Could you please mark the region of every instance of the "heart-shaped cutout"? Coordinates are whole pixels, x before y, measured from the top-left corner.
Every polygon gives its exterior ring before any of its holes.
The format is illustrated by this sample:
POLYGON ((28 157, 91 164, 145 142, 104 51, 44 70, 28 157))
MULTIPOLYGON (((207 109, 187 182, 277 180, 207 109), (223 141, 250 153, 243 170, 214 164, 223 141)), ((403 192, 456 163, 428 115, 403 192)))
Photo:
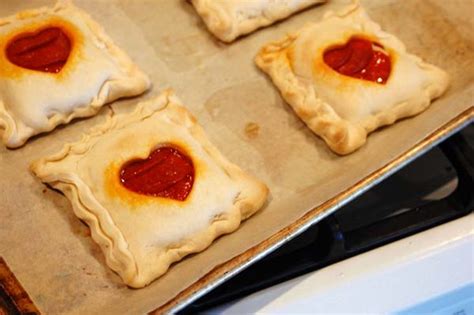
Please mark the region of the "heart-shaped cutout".
POLYGON ((185 200, 191 191, 194 181, 194 167, 191 159, 175 147, 165 146, 154 150, 145 160, 133 160, 125 163, 120 172, 120 182, 128 189, 137 193, 151 196, 168 198, 181 201, 185 200))
POLYGON ((33 70, 54 73, 59 73, 68 60, 71 49, 71 42, 65 32, 58 27, 48 27, 40 30, 35 33, 24 33, 17 36, 10 41, 6 48, 7 58, 14 64, 21 67, 33 70))
POLYGON ((325 51, 323 56, 324 62, 334 70, 344 75, 375 82, 381 84, 385 84, 390 76, 391 70, 391 62, 390 55, 384 49, 382 45, 362 38, 352 37, 345 45, 331 48, 325 51))

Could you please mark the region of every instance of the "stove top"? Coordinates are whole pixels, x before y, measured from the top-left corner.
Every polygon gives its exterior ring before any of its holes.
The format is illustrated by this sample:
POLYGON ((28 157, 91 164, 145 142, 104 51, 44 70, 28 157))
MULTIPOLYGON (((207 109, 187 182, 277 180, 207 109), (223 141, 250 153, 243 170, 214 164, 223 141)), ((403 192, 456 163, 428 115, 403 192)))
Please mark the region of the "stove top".
POLYGON ((317 224, 279 249, 196 301, 183 310, 182 314, 199 312, 232 300, 243 297, 257 291, 321 268, 400 239, 428 229, 471 213, 474 207, 474 131, 474 124, 467 127, 428 152, 333 214, 317 224))

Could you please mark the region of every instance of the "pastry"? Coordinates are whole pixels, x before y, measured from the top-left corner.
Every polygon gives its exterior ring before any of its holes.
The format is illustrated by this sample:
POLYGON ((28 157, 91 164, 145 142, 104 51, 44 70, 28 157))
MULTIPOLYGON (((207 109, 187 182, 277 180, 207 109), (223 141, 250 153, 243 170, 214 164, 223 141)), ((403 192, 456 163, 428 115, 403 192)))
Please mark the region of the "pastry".
POLYGON ((43 8, 21 12, 9 17, 0 19, 0 131, 4 144, 11 148, 22 146, 30 136, 50 131, 60 124, 65 124, 77 117, 93 116, 104 104, 121 97, 132 96, 140 94, 149 88, 150 84, 148 77, 138 69, 126 54, 114 44, 101 27, 87 14, 68 1, 59 1, 53 8, 43 8))
POLYGON ((221 40, 227 42, 231 42, 241 35, 247 34, 252 32, 259 28, 270 25, 277 21, 285 18, 303 9, 318 3, 324 2, 326 0, 228 0, 192 0, 192 3, 210 31, 221 40))
POLYGON ((339 154, 347 154, 353 152, 364 144, 369 133, 382 126, 389 125, 402 118, 415 115, 426 109, 433 99, 437 98, 447 89, 449 81, 448 75, 440 69, 407 52, 403 43, 394 36, 383 31, 380 26, 371 20, 361 6, 356 3, 338 13, 328 12, 320 22, 307 25, 298 32, 264 46, 256 56, 256 64, 269 75, 280 91, 283 97, 310 129, 323 139, 333 151, 339 154))
POLYGON ((112 116, 101 126, 95 128, 78 142, 67 145, 58 153, 40 160, 32 164, 31 169, 42 181, 63 192, 71 201, 75 214, 89 225, 93 239, 99 244, 105 255, 108 266, 119 274, 127 285, 138 288, 146 285, 156 278, 165 273, 172 263, 180 260, 186 255, 204 250, 219 236, 236 230, 242 221, 260 209, 265 202, 268 192, 265 185, 230 162, 211 144, 193 116, 184 108, 169 90, 155 99, 140 103, 132 114, 112 116))

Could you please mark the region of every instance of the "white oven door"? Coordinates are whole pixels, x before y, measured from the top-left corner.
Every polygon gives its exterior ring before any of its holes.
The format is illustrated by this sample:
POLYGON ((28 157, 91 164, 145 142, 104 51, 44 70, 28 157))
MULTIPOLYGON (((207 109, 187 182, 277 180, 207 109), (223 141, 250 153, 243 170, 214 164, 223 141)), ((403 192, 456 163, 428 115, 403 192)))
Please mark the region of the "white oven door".
POLYGON ((287 314, 302 313, 398 313, 411 314, 415 313, 458 314, 474 314, 474 213, 464 217, 354 257, 322 269, 255 293, 243 299, 220 306, 205 313, 218 314, 283 313, 287 314))

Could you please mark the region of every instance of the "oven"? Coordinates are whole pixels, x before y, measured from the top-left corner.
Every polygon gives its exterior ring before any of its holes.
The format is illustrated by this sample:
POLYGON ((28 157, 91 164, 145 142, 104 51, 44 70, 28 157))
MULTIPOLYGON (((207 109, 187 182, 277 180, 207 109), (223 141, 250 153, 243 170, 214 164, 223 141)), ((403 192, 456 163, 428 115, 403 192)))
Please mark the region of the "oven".
POLYGON ((474 305, 474 213, 474 125, 471 124, 415 160, 382 182, 269 255, 194 302, 180 312, 184 314, 199 312, 217 314, 270 313, 359 313, 368 312, 385 313, 389 312, 414 313, 472 314, 474 305))

